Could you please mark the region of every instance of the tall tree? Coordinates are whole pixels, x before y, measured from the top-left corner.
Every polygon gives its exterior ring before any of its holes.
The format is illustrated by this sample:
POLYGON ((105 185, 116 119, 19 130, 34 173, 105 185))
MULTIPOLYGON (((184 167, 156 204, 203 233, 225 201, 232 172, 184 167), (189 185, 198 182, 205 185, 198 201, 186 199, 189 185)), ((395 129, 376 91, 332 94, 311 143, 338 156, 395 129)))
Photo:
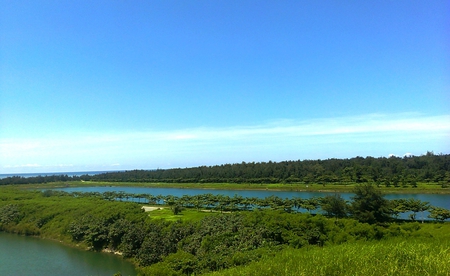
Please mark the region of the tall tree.
POLYGON ((380 191, 376 189, 373 185, 369 184, 365 184, 356 186, 353 191, 355 195, 351 204, 351 212, 355 218, 362 222, 373 223, 383 222, 387 221, 390 217, 390 213, 389 202, 385 199, 380 191))
POLYGON ((346 202, 345 199, 343 199, 341 195, 336 193, 335 195, 328 195, 321 199, 321 207, 323 211, 325 211, 328 216, 335 217, 336 219, 344 217, 347 215, 347 211, 348 207, 346 202))

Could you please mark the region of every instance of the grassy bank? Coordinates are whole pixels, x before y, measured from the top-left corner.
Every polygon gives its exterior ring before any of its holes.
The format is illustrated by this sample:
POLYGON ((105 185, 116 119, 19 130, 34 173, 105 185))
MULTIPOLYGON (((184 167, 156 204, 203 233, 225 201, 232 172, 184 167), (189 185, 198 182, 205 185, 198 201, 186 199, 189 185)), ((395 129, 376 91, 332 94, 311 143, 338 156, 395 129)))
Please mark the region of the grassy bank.
MULTIPOLYGON (((283 184, 269 184, 229 183, 154 183, 132 182, 108 182, 86 181, 72 181, 68 182, 56 182, 41 184, 28 184, 18 185, 18 187, 25 188, 45 188, 68 187, 111 186, 153 187, 164 188, 193 189, 207 189, 230 190, 263 190, 307 192, 350 192, 359 184, 354 183, 350 184, 305 184, 301 183, 283 184)), ((386 187, 382 184, 377 188, 384 193, 388 194, 403 193, 430 194, 450 194, 450 188, 442 188, 442 186, 436 183, 417 183, 417 187, 386 187)))
POLYGON ((412 239, 397 238, 388 240, 352 243, 323 247, 310 247, 299 249, 285 249, 272 258, 266 258, 244 267, 238 267, 218 272, 206 274, 212 276, 227 276, 258 275, 262 276, 279 275, 331 275, 437 275, 449 275, 450 267, 450 240, 434 239, 412 239))
POLYGON ((289 213, 279 210, 242 211, 229 213, 205 212, 196 208, 187 208, 175 216, 168 206, 158 205, 154 211, 144 213, 141 204, 104 199, 95 195, 73 195, 61 192, 44 192, 6 187, 0 187, 0 230, 25 235, 32 235, 61 241, 65 244, 87 249, 119 251, 139 266, 142 275, 200 275, 217 271, 211 275, 444 275, 449 270, 450 223, 393 222, 378 225, 362 223, 350 218, 338 219, 304 213, 289 213))

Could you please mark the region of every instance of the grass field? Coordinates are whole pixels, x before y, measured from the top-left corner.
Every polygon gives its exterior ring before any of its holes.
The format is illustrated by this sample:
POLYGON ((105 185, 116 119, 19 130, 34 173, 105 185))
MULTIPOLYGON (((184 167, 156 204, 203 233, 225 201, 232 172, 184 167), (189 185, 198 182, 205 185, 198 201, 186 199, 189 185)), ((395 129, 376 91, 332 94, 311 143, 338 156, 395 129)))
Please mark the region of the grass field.
MULTIPOLYGON (((180 188, 183 189, 209 189, 232 190, 269 190, 292 191, 325 192, 351 192, 357 184, 356 183, 350 184, 306 184, 302 183, 284 184, 280 183, 274 184, 256 184, 242 183, 238 184, 234 183, 152 183, 130 182, 107 182, 85 181, 72 181, 68 182, 58 182, 42 184, 24 184, 19 186, 23 188, 47 188, 64 187, 117 186, 148 187, 180 188)), ((425 193, 446 194, 450 194, 450 188, 442 188, 442 186, 436 183, 417 183, 417 187, 386 187, 380 184, 379 189, 385 193, 425 193)))
POLYGON ((155 219, 163 219, 169 221, 175 221, 179 220, 186 221, 198 221, 207 216, 209 216, 215 214, 215 212, 206 211, 198 211, 195 209, 183 209, 180 214, 174 215, 173 211, 168 207, 160 208, 157 205, 158 209, 153 211, 147 212, 150 218, 155 219))
POLYGON ((273 257, 265 257, 260 261, 252 263, 247 266, 234 268, 213 273, 205 274, 211 276, 237 276, 254 275, 258 276, 281 275, 285 276, 304 275, 325 275, 329 276, 352 275, 415 275, 420 276, 427 275, 431 276, 450 275, 450 223, 428 223, 420 225, 420 229, 411 237, 397 237, 376 241, 361 241, 321 247, 310 246, 299 249, 288 248, 273 257))
POLYGON ((365 275, 431 275, 435 276, 442 275, 450 275, 450 239, 411 239, 399 238, 381 241, 351 243, 324 247, 310 247, 299 249, 287 248, 272 258, 267 258, 244 267, 239 267, 208 274, 210 276, 229 276, 258 275, 262 276, 279 275, 291 276, 306 275, 365 275))

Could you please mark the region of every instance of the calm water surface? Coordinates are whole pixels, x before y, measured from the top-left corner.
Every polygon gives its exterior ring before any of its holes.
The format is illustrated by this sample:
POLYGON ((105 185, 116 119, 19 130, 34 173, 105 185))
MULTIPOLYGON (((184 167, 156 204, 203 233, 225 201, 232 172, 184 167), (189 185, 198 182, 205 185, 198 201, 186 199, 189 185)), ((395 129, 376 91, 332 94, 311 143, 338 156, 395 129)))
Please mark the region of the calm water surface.
MULTIPOLYGON (((321 197, 335 193, 315 192, 278 191, 260 190, 227 190, 205 189, 193 189, 171 188, 147 187, 103 187, 84 187, 62 188, 56 190, 59 190, 69 192, 98 192, 117 191, 115 192, 123 191, 127 193, 140 194, 165 195, 172 195, 180 197, 184 195, 194 195, 210 193, 216 195, 218 194, 227 195, 231 197, 236 194, 245 197, 251 197, 264 198, 273 195, 283 198, 289 198, 298 197, 302 198, 321 197)), ((450 194, 388 194, 384 197, 387 199, 413 198, 428 202, 434 206, 450 209, 450 194)), ((350 200, 353 195, 352 193, 340 193, 344 199, 350 200)))
POLYGON ((131 263, 124 261, 121 257, 110 254, 85 251, 65 246, 56 242, 35 238, 0 232, 0 275, 23 275, 46 276, 50 275, 81 276, 88 275, 103 276, 111 276, 120 271, 124 275, 136 275, 136 271, 131 263))

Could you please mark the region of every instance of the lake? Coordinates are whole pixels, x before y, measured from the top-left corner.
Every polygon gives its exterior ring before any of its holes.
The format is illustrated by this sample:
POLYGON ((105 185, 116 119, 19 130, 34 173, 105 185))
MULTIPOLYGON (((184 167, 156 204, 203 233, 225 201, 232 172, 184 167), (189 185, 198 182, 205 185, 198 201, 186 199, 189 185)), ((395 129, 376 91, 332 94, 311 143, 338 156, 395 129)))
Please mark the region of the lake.
MULTIPOLYGON (((68 192, 97 192, 101 193, 111 191, 118 192, 122 191, 126 193, 135 194, 141 194, 162 195, 164 196, 171 195, 179 197, 186 195, 190 196, 210 193, 214 195, 222 194, 232 197, 236 194, 245 197, 250 197, 265 198, 274 195, 283 198, 290 198, 297 197, 305 199, 315 197, 323 197, 327 195, 333 195, 333 192, 308 192, 286 191, 256 190, 228 190, 206 189, 194 189, 172 188, 150 187, 141 187, 117 186, 115 187, 100 186, 96 187, 81 187, 59 188, 57 190, 68 192)), ((403 199, 412 198, 428 202, 433 206, 450 209, 450 194, 388 194, 384 196, 388 200, 405 198, 403 199)), ((429 220, 428 216, 430 212, 425 212, 417 215, 417 220, 429 220)), ((343 198, 350 201, 353 193, 340 193, 343 198)), ((405 219, 409 219, 410 213, 401 213, 398 218, 405 219)))
MULTIPOLYGON (((169 195, 177 196, 190 195, 190 196, 210 193, 214 195, 222 194, 232 197, 236 194, 245 197, 251 197, 264 198, 273 195, 283 198, 291 198, 295 197, 304 198, 321 197, 334 194, 334 192, 311 192, 283 191, 261 190, 229 190, 207 189, 194 189, 172 188, 150 187, 140 187, 118 186, 106 187, 108 186, 98 186, 94 187, 71 187, 54 189, 67 192, 97 192, 101 193, 111 191, 117 192, 122 191, 126 193, 135 194, 169 195)), ((412 198, 430 202, 431 205, 448 209, 450 209, 450 194, 388 194, 384 197, 390 200, 404 198, 412 198)), ((353 195, 352 193, 340 193, 343 198, 349 201, 353 195)))
POLYGON ((137 275, 134 267, 131 263, 124 261, 121 257, 110 254, 86 251, 65 246, 57 242, 35 238, 0 232, 0 275, 27 275, 42 276, 55 275, 78 276, 82 275, 111 276, 120 271, 124 275, 137 275))

